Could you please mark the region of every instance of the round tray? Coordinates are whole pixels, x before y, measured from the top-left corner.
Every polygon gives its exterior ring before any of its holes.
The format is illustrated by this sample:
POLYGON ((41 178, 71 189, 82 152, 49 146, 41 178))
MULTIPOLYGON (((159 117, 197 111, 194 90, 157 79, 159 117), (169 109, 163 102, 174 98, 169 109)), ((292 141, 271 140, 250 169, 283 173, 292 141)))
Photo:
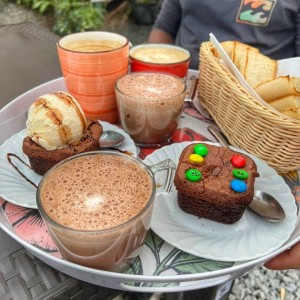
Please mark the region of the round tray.
MULTIPOLYGON (((278 249, 266 255, 253 260, 237 262, 225 262, 206 259, 188 254, 170 245, 157 236, 154 232, 150 231, 146 242, 139 257, 131 264, 122 268, 117 272, 110 272, 89 268, 63 260, 49 236, 37 210, 22 207, 12 204, 0 199, 2 209, 0 213, 0 227, 14 239, 24 246, 28 251, 41 260, 60 271, 78 279, 102 286, 117 289, 144 292, 175 292, 205 288, 218 285, 241 276, 265 262, 277 254, 287 249, 300 240, 300 229, 299 218, 295 229, 292 235, 286 243, 278 249)), ((35 88, 23 94, 3 108, 0 112, 0 125, 1 135, 0 140, 1 144, 15 133, 25 128, 26 113, 31 103, 39 96, 47 93, 66 89, 62 78, 58 78, 35 88)), ((191 103, 186 103, 181 124, 174 138, 174 142, 198 140, 203 141, 212 139, 206 128, 211 122, 210 118, 199 113, 191 103)), ((151 149, 144 149, 139 152, 139 157, 142 159, 155 150, 151 149)), ((299 186, 299 175, 296 180, 288 182, 290 187, 295 189, 295 186, 299 186)))

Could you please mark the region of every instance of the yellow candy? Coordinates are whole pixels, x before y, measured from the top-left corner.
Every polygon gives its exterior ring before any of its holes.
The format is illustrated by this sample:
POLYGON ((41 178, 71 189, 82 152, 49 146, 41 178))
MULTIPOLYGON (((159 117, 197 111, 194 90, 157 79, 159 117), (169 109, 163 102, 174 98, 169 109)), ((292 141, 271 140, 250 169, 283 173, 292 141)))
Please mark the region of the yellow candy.
POLYGON ((204 158, 201 156, 197 154, 191 154, 189 157, 189 159, 190 163, 196 165, 200 164, 204 162, 204 158))

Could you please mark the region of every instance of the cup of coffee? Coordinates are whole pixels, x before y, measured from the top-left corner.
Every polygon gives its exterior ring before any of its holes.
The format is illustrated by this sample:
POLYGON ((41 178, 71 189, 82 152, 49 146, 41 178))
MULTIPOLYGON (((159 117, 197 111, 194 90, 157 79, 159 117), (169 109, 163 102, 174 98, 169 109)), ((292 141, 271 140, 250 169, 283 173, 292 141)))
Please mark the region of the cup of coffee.
POLYGON ((123 128, 131 137, 138 146, 145 147, 156 147, 164 145, 170 141, 178 126, 185 98, 186 90, 186 86, 182 79, 174 75, 163 73, 137 72, 127 74, 118 80, 115 86, 117 103, 120 121, 123 128))
POLYGON ((159 177, 162 182, 158 184, 163 186, 161 192, 169 192, 172 185, 173 174, 176 166, 172 160, 168 159, 152 166, 147 166, 141 161, 128 155, 114 151, 102 151, 88 152, 71 157, 57 164, 44 175, 37 189, 37 206, 53 240, 63 257, 72 262, 82 265, 103 270, 114 270, 123 263, 129 262, 138 255, 144 243, 149 228, 155 198, 157 194, 155 176, 156 172, 165 171, 159 177))
POLYGON ((114 88, 115 81, 128 72, 129 58, 129 42, 127 38, 119 34, 108 32, 95 31, 91 32, 84 32, 71 34, 61 38, 57 44, 58 53, 60 64, 68 91, 76 98, 82 107, 88 119, 94 120, 98 119, 112 123, 118 122, 118 116, 114 88))
POLYGON ((131 48, 129 54, 130 63, 132 72, 158 72, 169 73, 177 76, 182 78, 186 77, 189 67, 191 56, 189 51, 181 47, 169 44, 141 44, 143 45, 138 45, 131 48))

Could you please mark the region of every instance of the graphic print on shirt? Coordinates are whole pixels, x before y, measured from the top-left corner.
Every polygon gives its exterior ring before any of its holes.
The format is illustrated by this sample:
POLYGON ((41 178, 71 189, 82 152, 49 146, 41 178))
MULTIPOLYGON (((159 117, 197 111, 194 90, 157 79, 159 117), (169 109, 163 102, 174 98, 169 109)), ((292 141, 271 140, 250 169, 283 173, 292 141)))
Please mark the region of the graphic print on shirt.
POLYGON ((236 22, 241 23, 243 23, 256 26, 267 26, 271 18, 272 14, 277 2, 277 0, 242 0, 241 3, 236 19, 236 22))

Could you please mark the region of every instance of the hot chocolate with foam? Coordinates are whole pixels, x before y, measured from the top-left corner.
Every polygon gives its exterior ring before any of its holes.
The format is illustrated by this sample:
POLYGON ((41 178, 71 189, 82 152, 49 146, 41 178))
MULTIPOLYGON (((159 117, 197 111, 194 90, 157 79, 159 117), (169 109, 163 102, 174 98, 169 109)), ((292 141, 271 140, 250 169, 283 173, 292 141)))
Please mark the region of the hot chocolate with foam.
POLYGON ((42 204, 49 217, 59 224, 72 228, 80 230, 95 230, 112 228, 128 221, 138 214, 146 205, 151 195, 151 180, 146 170, 142 168, 136 163, 130 160, 125 163, 123 158, 118 156, 104 155, 99 155, 95 156, 84 156, 71 161, 67 164, 61 166, 49 175, 46 182, 41 190, 42 204))
POLYGON ((116 86, 116 95, 119 115, 123 128, 131 137, 138 146, 158 146, 167 143, 171 138, 178 126, 179 121, 185 97, 186 89, 185 85, 179 77, 173 75, 162 73, 147 73, 138 72, 127 74, 117 81, 116 86))
POLYGON ((135 160, 123 154, 102 151, 74 157, 50 170, 44 177, 39 187, 38 194, 38 206, 42 216, 46 222, 50 233, 62 255, 69 260, 87 266, 108 270, 113 270, 122 262, 126 261, 143 243, 149 228, 152 211, 152 206, 155 190, 154 180, 149 170, 135 160))

